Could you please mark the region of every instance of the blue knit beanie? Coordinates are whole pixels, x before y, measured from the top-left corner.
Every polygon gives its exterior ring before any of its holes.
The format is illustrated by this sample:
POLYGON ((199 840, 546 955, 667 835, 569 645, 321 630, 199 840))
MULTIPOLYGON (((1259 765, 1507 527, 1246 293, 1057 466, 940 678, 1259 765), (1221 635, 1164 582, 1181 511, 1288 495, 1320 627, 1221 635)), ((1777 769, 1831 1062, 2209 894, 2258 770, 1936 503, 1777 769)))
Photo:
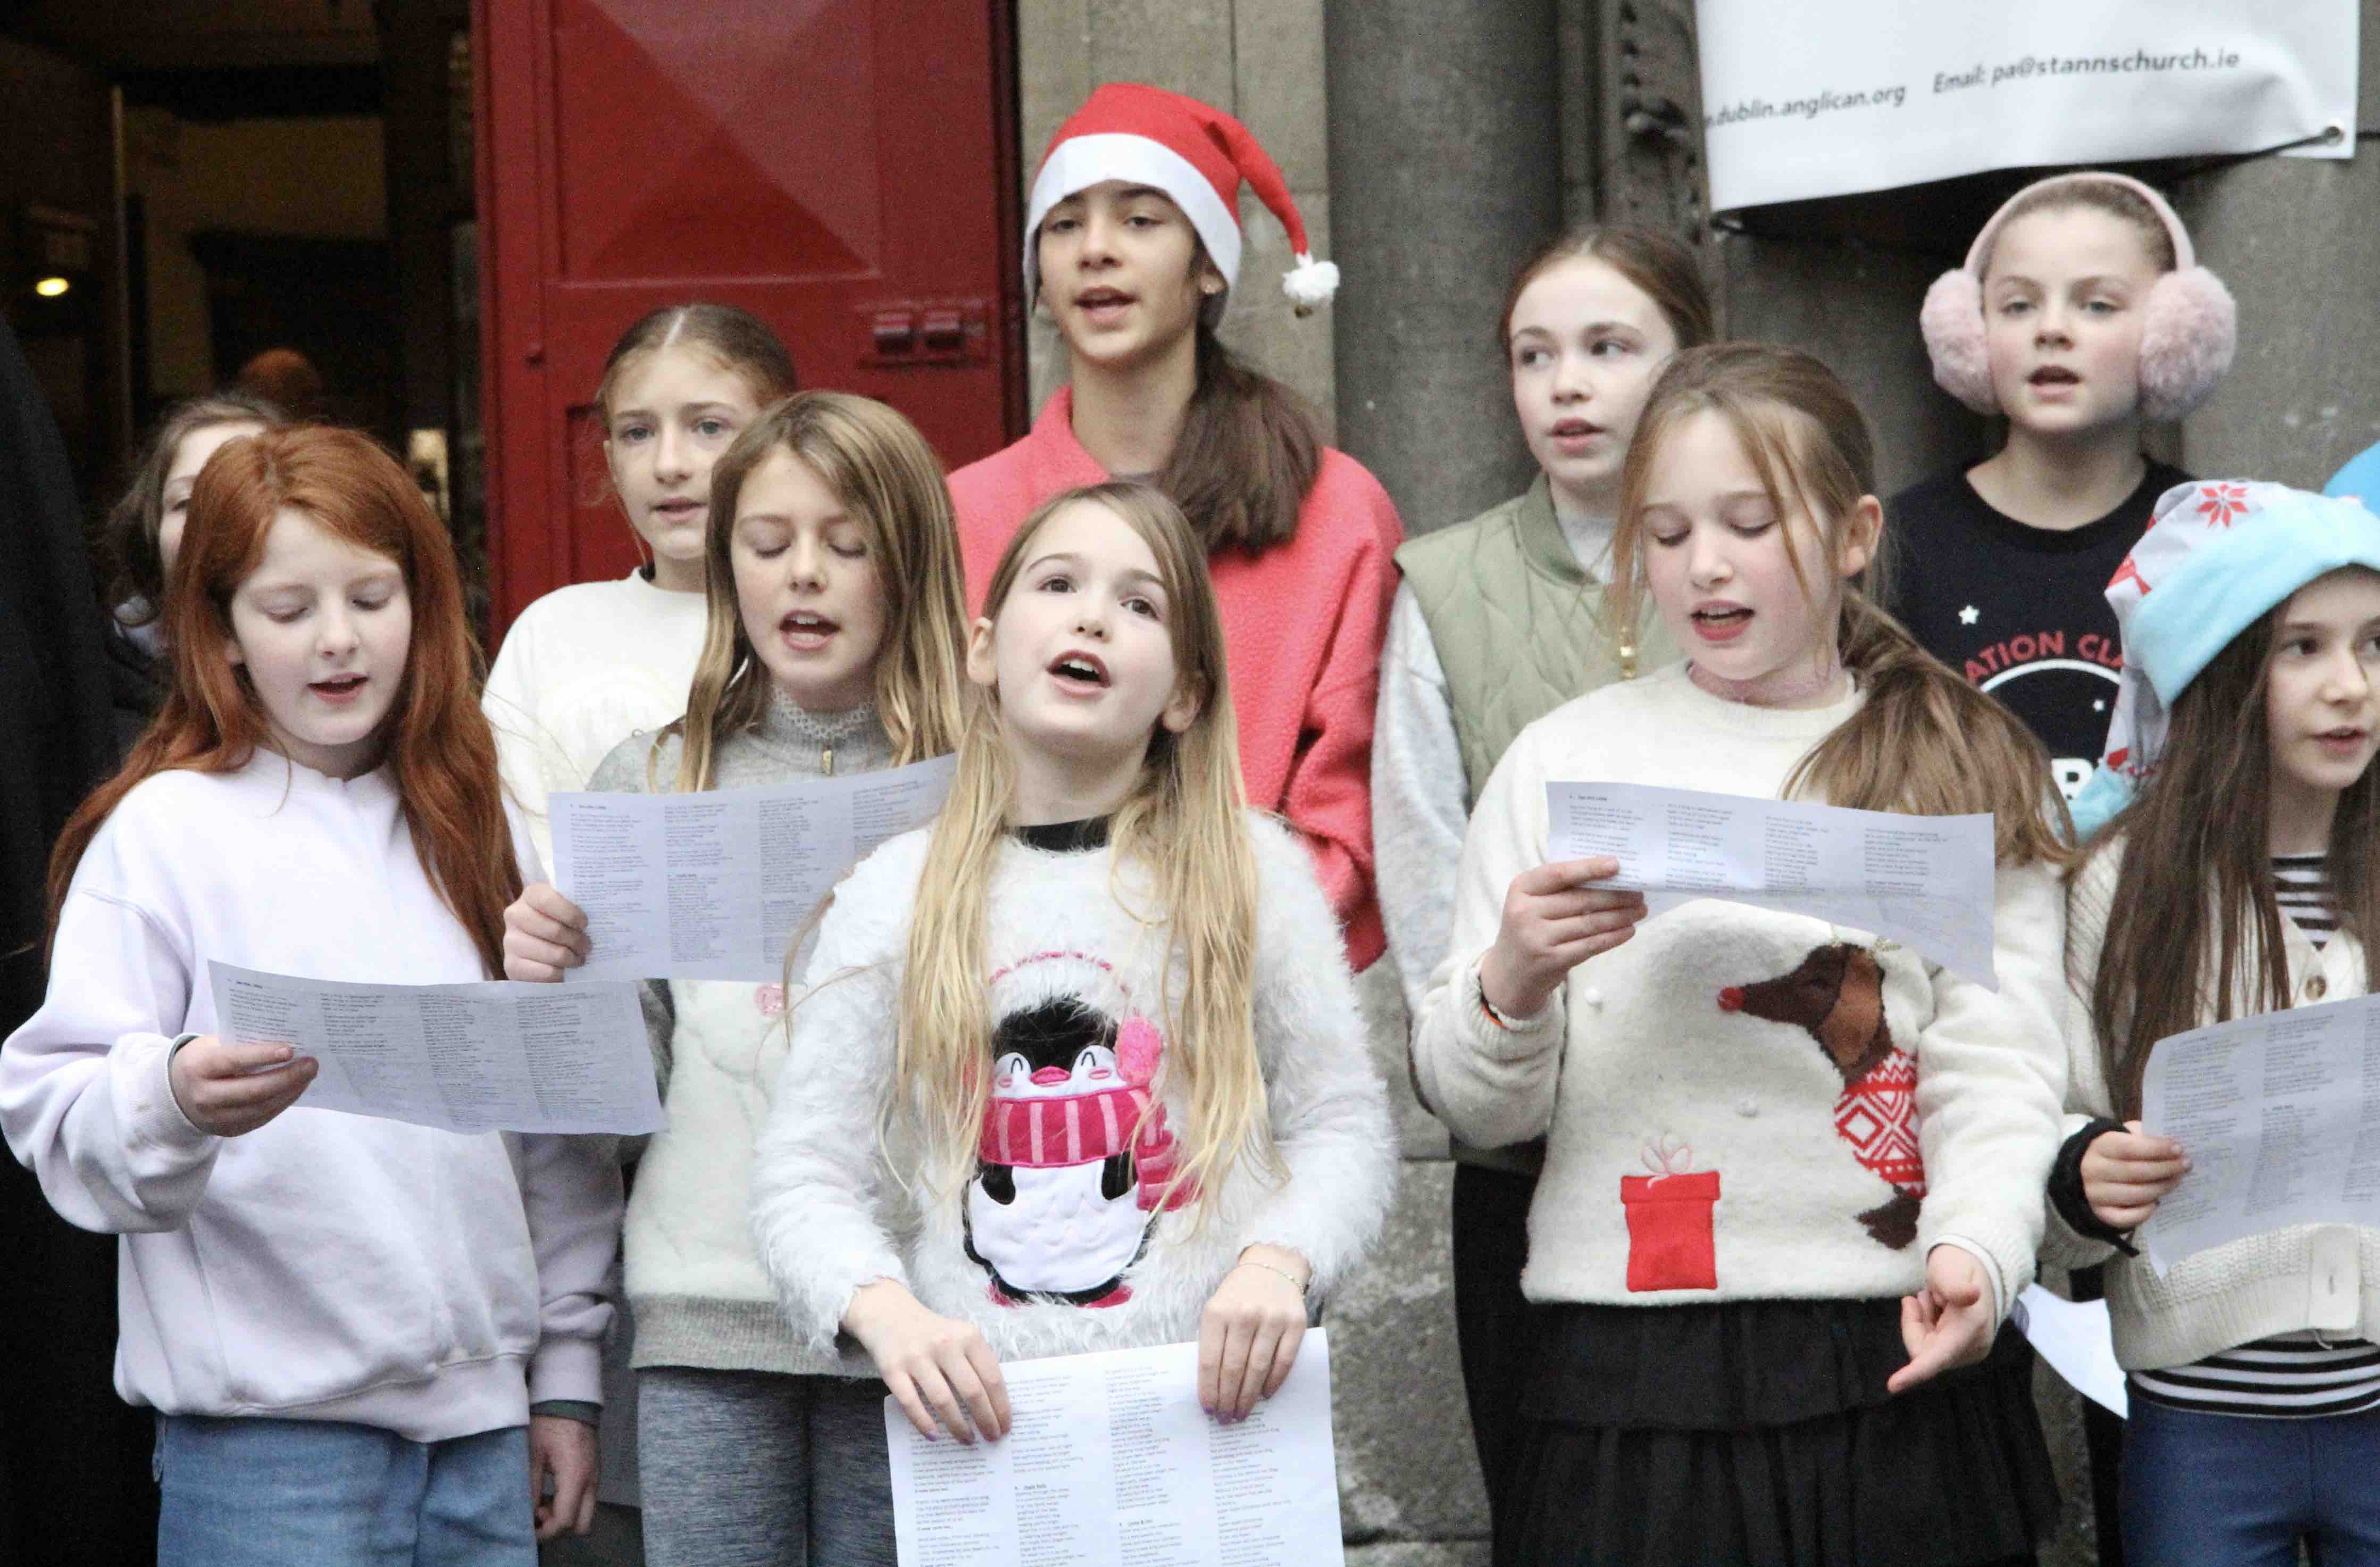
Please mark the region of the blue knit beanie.
POLYGON ((2358 503, 2254 480, 2210 480, 2176 487, 2159 497, 2148 529, 2111 579, 2105 594, 2119 623, 2124 658, 2119 694, 2102 762, 2070 806, 2079 834, 2086 841, 2128 804, 2161 758, 2171 705, 2180 694, 2233 638, 2307 584, 2342 567, 2363 566, 2380 573, 2380 517, 2358 503))

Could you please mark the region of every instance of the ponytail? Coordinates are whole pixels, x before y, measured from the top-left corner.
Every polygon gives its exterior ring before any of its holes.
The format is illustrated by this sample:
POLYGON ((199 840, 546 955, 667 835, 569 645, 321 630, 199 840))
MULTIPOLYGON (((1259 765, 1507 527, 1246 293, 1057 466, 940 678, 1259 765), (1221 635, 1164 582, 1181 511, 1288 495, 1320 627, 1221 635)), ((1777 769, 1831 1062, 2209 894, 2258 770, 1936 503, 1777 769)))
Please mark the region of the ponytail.
POLYGON ((1196 331, 1196 383, 1171 458, 1154 481, 1187 516, 1208 553, 1232 547, 1256 556, 1295 537, 1299 508, 1319 472, 1323 442, 1314 416, 1288 387, 1239 360, 1215 334, 1211 310, 1202 310, 1196 331))
POLYGON ((1904 627, 1855 588, 1847 588, 1839 630, 1841 660, 1865 695, 1859 709, 1798 763, 1787 782, 1785 794, 1808 793, 1836 806, 1916 815, 1993 814, 1998 863, 2011 866, 2045 863, 2060 868, 2071 859, 2072 826, 2040 740, 2007 710, 1926 651, 1904 627))

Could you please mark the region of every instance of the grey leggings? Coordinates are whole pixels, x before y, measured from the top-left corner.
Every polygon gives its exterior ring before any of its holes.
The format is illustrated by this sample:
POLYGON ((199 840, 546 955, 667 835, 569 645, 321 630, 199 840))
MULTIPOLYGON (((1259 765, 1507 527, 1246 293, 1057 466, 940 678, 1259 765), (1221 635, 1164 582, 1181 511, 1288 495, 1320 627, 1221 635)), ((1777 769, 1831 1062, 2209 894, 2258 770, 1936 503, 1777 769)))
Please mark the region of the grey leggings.
POLYGON ((897 1567, 880 1381, 660 1367, 640 1369, 638 1430, 648 1567, 897 1567))

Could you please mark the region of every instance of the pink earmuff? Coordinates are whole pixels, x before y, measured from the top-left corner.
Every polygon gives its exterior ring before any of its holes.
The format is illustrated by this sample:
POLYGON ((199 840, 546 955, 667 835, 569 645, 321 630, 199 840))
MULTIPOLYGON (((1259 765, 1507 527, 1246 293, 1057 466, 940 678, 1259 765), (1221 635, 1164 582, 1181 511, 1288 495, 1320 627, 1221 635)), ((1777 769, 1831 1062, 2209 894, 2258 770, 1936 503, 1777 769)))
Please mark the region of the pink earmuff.
POLYGON ((1928 290, 1919 322, 1938 385, 1977 413, 1998 413, 1985 344, 1980 267, 2010 207, 2045 187, 2090 182, 2119 187, 2143 198, 2163 222, 2174 249, 2176 267, 2157 280, 2148 298, 2141 349, 2140 382, 2143 414, 2152 421, 2178 420, 2210 396, 2232 362, 2236 347, 2236 305, 2227 286, 2211 272, 2197 264, 2189 234, 2166 200, 2148 186, 2122 175, 2095 171, 2056 176, 2028 187, 2001 206, 1978 234, 1962 266, 1944 273, 1928 290))

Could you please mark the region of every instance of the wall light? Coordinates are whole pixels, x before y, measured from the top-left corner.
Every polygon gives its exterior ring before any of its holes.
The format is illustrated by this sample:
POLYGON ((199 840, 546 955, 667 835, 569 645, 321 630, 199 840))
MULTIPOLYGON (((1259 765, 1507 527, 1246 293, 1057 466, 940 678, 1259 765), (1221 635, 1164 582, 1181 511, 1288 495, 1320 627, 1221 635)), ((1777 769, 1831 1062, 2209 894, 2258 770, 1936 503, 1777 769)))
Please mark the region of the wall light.
POLYGON ((52 275, 39 279, 34 285, 35 294, 45 298, 55 298, 67 294, 71 286, 70 281, 63 275, 52 275))

